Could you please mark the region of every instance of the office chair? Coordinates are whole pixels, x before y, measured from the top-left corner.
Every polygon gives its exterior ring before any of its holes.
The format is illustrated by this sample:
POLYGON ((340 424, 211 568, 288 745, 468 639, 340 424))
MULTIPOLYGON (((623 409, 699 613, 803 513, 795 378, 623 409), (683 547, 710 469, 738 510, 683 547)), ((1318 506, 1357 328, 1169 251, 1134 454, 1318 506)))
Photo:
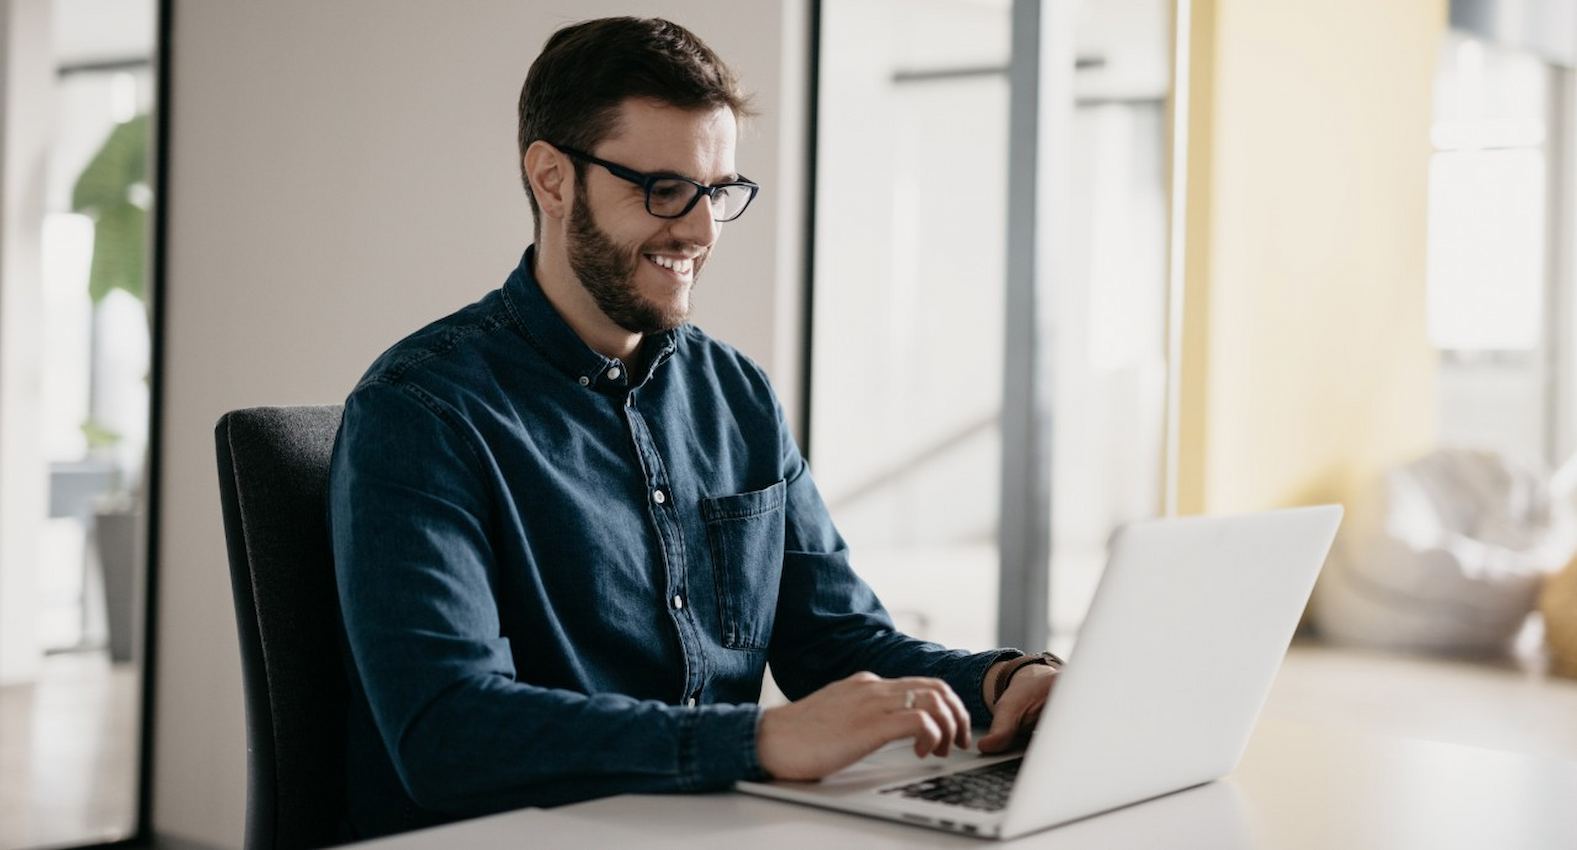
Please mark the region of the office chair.
POLYGON ((341 624, 327 521, 327 487, 331 452, 343 408, 337 406, 254 408, 229 412, 217 422, 216 435, 221 501, 241 650, 246 712, 248 779, 245 846, 250 850, 321 847, 343 842, 346 801, 345 745, 348 685, 341 659, 341 624))

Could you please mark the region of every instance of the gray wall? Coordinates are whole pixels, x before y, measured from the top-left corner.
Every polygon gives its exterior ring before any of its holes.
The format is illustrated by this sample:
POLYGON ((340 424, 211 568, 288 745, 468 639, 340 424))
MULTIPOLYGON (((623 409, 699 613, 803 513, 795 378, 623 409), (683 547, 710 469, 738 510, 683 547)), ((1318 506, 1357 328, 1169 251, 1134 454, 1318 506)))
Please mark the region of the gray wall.
POLYGON ((400 336, 499 285, 529 240, 531 225, 516 166, 514 104, 526 70, 546 37, 562 23, 607 14, 661 14, 693 28, 739 71, 761 114, 741 139, 738 167, 766 187, 749 215, 730 226, 696 293, 696 322, 757 358, 776 379, 792 417, 796 413, 805 21, 803 0, 624 2, 437 2, 176 0, 174 15, 164 409, 154 829, 187 841, 239 847, 244 816, 245 757, 240 673, 216 486, 211 427, 224 411, 243 406, 338 402, 374 356, 400 336))

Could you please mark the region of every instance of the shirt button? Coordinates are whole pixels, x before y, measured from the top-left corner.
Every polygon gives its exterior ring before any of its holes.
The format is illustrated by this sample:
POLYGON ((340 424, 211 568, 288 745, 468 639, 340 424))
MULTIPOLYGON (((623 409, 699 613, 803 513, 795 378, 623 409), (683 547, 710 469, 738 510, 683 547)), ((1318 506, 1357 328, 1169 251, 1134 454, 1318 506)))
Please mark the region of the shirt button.
POLYGON ((656 503, 660 505, 665 504, 667 498, 665 494, 661 489, 654 490, 653 498, 656 503))
POLYGON ((684 606, 684 601, 682 595, 676 594, 672 600, 673 607, 677 610, 682 610, 684 606))
POLYGON ((620 377, 621 371, 619 367, 610 367, 606 373, 607 377, 611 380, 616 380, 620 377))
POLYGON ((697 705, 697 699, 694 697, 692 697, 687 700, 688 707, 695 708, 697 705))
POLYGON ((585 376, 581 376, 578 381, 581 386, 588 386, 590 382, 590 378, 585 376))

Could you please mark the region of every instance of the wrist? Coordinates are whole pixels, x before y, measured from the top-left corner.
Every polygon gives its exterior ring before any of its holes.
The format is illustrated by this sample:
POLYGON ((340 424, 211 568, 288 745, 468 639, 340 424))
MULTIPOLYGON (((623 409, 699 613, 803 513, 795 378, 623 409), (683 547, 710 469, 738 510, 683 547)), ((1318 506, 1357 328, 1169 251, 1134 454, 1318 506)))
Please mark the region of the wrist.
POLYGON ((981 686, 981 699, 987 710, 994 713, 998 688, 998 682, 1003 672, 1014 659, 1023 656, 1015 654, 1007 654, 990 663, 982 679, 981 686))
POLYGON ((1021 655, 995 664, 989 672, 995 674, 987 677, 993 683, 988 698, 987 706, 993 710, 996 704, 1005 694, 1015 676, 1027 666, 1043 666, 1059 672, 1064 663, 1061 658, 1048 651, 1043 651, 1032 655, 1021 655))
POLYGON ((771 747, 772 729, 775 725, 775 714, 780 707, 764 708, 759 712, 756 728, 756 757, 757 765, 769 780, 777 778, 773 769, 775 760, 775 754, 771 747))

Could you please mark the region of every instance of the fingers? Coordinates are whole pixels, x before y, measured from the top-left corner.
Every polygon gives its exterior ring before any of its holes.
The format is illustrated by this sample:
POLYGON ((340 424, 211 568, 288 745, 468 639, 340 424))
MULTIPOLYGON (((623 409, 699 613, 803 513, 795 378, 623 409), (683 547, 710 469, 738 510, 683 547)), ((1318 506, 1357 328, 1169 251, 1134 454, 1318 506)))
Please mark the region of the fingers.
MULTIPOLYGON (((1007 749, 1017 731, 1017 723, 998 720, 993 722, 990 731, 979 740, 978 745, 980 752, 987 754, 997 753, 1007 749)), ((998 718, 1003 717, 999 713, 998 718)))
POLYGON ((897 740, 907 737, 912 737, 914 741, 914 751, 917 757, 922 758, 929 754, 937 752, 946 742, 946 737, 931 713, 916 708, 887 714, 882 722, 884 737, 888 740, 897 740))
POLYGON ((933 714, 922 712, 915 712, 914 716, 918 723, 917 727, 920 731, 915 734, 915 748, 916 756, 922 758, 928 754, 944 750, 947 744, 947 738, 936 722, 933 714))
POLYGON ((837 686, 859 696, 873 722, 867 729, 878 730, 881 741, 871 741, 872 749, 887 742, 913 736, 917 755, 922 757, 928 754, 948 756, 954 746, 969 748, 973 743, 969 713, 962 700, 944 680, 927 677, 908 677, 885 679, 868 672, 860 672, 841 680, 837 686))
POLYGON ((1033 728, 1038 721, 1040 714, 1059 678, 1056 672, 1031 675, 1027 672, 1014 679, 1010 689, 1005 693, 995 707, 993 721, 987 734, 981 738, 979 745, 981 752, 996 752, 1006 749, 1013 744, 1018 735, 1033 728))
POLYGON ((924 710, 942 732, 944 736, 940 747, 935 750, 937 755, 945 756, 949 754, 952 746, 969 747, 972 739, 969 714, 962 701, 946 682, 940 679, 925 677, 903 677, 886 682, 886 690, 893 694, 890 705, 905 706, 905 694, 913 694, 913 704, 909 707, 924 710))
POLYGON ((997 752, 1008 748, 1013 742, 1020 730, 1033 723, 1032 717, 1038 718, 1039 711, 1044 706, 1044 699, 1026 699, 1012 695, 1004 695, 1003 699, 997 704, 992 723, 987 734, 980 739, 979 746, 982 753, 997 752))
POLYGON ((794 702, 763 711, 757 734, 757 754, 764 771, 780 779, 816 779, 838 771, 890 742, 911 739, 917 757, 950 754, 952 747, 970 745, 969 715, 960 698, 940 679, 920 677, 885 679, 868 672, 859 671, 794 702))
POLYGON ((934 690, 910 689, 915 695, 915 708, 925 713, 940 732, 940 739, 932 751, 937 755, 945 757, 950 753, 950 749, 958 734, 957 720, 943 696, 934 690))
POLYGON ((970 715, 962 700, 954 690, 944 684, 944 696, 957 722, 957 733, 954 739, 957 746, 968 750, 972 743, 972 724, 970 715))
POLYGON ((1004 713, 999 709, 994 718, 992 725, 988 731, 978 742, 978 747, 981 752, 988 754, 998 752, 1004 749, 1004 742, 1010 738, 1006 733, 1010 722, 1006 718, 1004 713))

